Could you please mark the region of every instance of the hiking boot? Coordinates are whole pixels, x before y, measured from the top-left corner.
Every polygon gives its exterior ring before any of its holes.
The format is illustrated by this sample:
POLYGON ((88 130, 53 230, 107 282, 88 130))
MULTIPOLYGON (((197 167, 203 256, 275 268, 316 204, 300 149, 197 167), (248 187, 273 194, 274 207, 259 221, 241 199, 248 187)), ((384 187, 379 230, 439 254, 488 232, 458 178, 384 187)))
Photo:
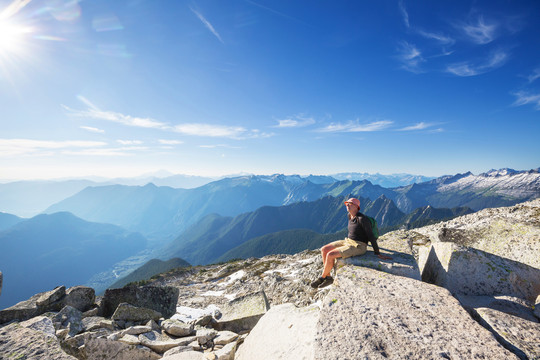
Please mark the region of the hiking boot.
POLYGON ((330 285, 334 282, 334 279, 330 276, 328 276, 324 278, 322 282, 318 287, 318 288, 322 288, 326 287, 330 285))
POLYGON ((316 289, 317 288, 322 284, 325 279, 326 278, 319 277, 319 278, 311 283, 311 287, 316 289))

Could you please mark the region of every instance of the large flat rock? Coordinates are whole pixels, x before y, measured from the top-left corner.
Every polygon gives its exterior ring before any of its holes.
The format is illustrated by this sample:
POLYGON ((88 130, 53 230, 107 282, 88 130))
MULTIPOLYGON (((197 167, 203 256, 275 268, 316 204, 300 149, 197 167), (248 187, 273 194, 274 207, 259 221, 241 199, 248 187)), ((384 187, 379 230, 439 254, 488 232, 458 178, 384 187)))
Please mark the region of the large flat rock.
POLYGON ((384 235, 377 239, 381 254, 391 256, 391 260, 383 260, 377 257, 369 246, 366 254, 345 259, 338 259, 337 268, 346 265, 352 265, 366 267, 396 275, 403 276, 415 279, 420 280, 421 276, 420 271, 412 251, 412 247, 405 231, 395 231, 384 235))
POLYGON ((518 359, 515 355, 503 347, 489 331, 473 320, 454 297, 446 289, 409 278, 393 275, 370 269, 351 266, 345 266, 339 270, 336 282, 324 301, 319 320, 315 342, 315 359, 441 359, 518 359))
POLYGON ((444 287, 457 295, 499 295, 516 296, 533 302, 540 291, 540 269, 473 248, 449 242, 433 243, 420 257, 419 266, 422 272, 422 280, 444 287))
POLYGON ((228 330, 238 333, 251 330, 256 325, 259 320, 269 309, 269 302, 263 290, 255 293, 249 294, 235 299, 221 307, 221 310, 223 315, 219 320, 216 326, 217 330, 228 330))
POLYGON ((18 323, 13 323, 0 328, 0 359, 38 359, 61 360, 76 360, 76 358, 64 352, 55 336, 50 335, 46 332, 25 327, 18 323))
POLYGON ((237 351, 235 359, 240 360, 262 360, 293 359, 298 360, 307 359, 313 359, 314 355, 314 345, 316 330, 316 326, 319 316, 320 309, 316 306, 298 308, 291 304, 283 304, 271 308, 260 320, 237 351))

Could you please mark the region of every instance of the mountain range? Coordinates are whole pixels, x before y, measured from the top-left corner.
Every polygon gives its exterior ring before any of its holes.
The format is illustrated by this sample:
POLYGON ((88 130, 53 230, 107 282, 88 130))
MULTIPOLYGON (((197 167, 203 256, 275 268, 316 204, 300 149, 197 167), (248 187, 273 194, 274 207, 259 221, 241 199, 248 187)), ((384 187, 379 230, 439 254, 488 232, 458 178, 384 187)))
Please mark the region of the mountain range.
POLYGON ((0 309, 27 298, 37 292, 46 291, 63 284, 70 286, 86 283, 92 275, 141 250, 147 246, 145 238, 140 234, 129 232, 115 225, 107 224, 91 223, 65 212, 48 215, 41 215, 19 222, 8 229, 0 232, 0 263, 4 278, 2 293, 0 300, 0 309))

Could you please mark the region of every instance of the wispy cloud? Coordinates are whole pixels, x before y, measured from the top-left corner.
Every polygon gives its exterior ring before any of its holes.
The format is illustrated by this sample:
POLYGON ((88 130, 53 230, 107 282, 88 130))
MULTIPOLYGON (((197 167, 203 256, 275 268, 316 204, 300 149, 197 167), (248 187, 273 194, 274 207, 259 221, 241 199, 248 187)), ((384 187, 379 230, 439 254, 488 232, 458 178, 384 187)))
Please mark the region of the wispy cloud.
POLYGON ((200 148, 206 148, 210 149, 217 148, 228 148, 235 149, 239 149, 242 147, 228 145, 226 144, 215 144, 211 145, 199 145, 200 148))
POLYGON ((417 32, 420 35, 425 38, 434 40, 444 45, 451 45, 455 43, 455 41, 452 37, 438 33, 434 32, 429 32, 424 30, 418 29, 417 32))
POLYGON ((177 140, 171 140, 159 139, 158 142, 163 145, 178 145, 183 143, 183 141, 177 140))
POLYGON ((420 64, 425 61, 422 56, 422 54, 418 48, 413 44, 412 44, 405 41, 401 42, 398 50, 399 54, 398 56, 403 65, 403 69, 416 73, 420 72, 420 64))
POLYGON ((386 129, 392 125, 394 121, 386 120, 382 120, 364 124, 360 124, 359 121, 352 121, 345 123, 333 123, 325 127, 315 130, 318 132, 367 132, 380 131, 386 129))
POLYGON ((149 149, 145 147, 122 147, 118 148, 104 148, 94 149, 96 148, 91 149, 71 150, 65 150, 60 153, 65 155, 80 156, 102 156, 106 157, 111 156, 129 156, 134 155, 134 152, 139 151, 144 151, 149 149))
POLYGON ((540 78, 540 67, 534 70, 532 74, 530 74, 527 78, 529 82, 530 83, 531 83, 540 78))
POLYGON ((515 106, 521 106, 529 104, 533 104, 537 110, 540 110, 540 94, 535 94, 524 91, 520 91, 513 94, 517 97, 516 101, 512 104, 515 106))
POLYGON ((143 144, 143 141, 137 140, 118 140, 116 141, 122 145, 139 145, 143 144))
POLYGON ((277 120, 279 124, 274 127, 283 128, 292 128, 303 127, 311 125, 315 123, 315 120, 312 118, 300 116, 293 116, 295 117, 291 117, 284 119, 277 120))
POLYGON ((499 24, 493 21, 489 22, 485 21, 483 16, 481 14, 478 18, 467 23, 459 23, 455 26, 463 31, 468 38, 472 41, 477 44, 487 44, 493 41, 496 37, 499 24))
POLYGON ((102 120, 113 122, 128 126, 160 130, 170 132, 175 132, 190 136, 213 137, 219 137, 235 139, 239 140, 253 138, 264 138, 273 136, 273 133, 262 132, 257 129, 250 129, 240 126, 230 126, 199 123, 184 123, 176 125, 172 125, 150 118, 143 118, 122 114, 117 112, 100 110, 99 108, 83 97, 78 98, 89 107, 84 110, 74 110, 62 104, 63 108, 72 116, 102 120))
POLYGON ((106 146, 108 143, 95 141, 79 141, 75 140, 59 141, 38 140, 28 139, 0 139, 0 156, 4 157, 18 155, 34 155, 34 154, 46 151, 52 151, 61 149, 84 148, 97 148, 106 146))
POLYGON ((213 26, 201 13, 197 11, 192 8, 190 8, 191 10, 199 19, 204 25, 220 42, 224 44, 224 42, 221 37, 219 33, 217 32, 213 26))
POLYGON ((274 136, 270 133, 264 133, 255 129, 250 130, 240 126, 231 126, 217 125, 198 123, 183 123, 185 124, 180 124, 173 127, 173 131, 186 135, 194 136, 217 137, 236 139, 261 138, 274 136))
POLYGON ((92 107, 85 110, 75 110, 63 105, 63 108, 68 111, 69 114, 73 116, 87 118, 97 119, 109 121, 129 126, 146 128, 167 129, 168 125, 150 118, 141 118, 110 111, 103 111, 92 107))
POLYGON ((446 71, 455 75, 465 77, 470 76, 474 76, 486 73, 502 66, 509 59, 509 54, 503 51, 496 51, 490 55, 488 59, 481 63, 466 62, 462 62, 448 65, 446 71))
POLYGON ((404 4, 402 0, 400 0, 399 3, 399 9, 402 16, 402 18, 406 27, 408 28, 410 27, 409 16, 404 4))
POLYGON ((105 131, 101 129, 93 127, 85 126, 80 126, 81 129, 91 132, 98 133, 104 133, 105 131))
POLYGON ((433 124, 425 123, 426 122, 421 122, 414 125, 409 126, 399 129, 399 131, 408 131, 423 130, 433 126, 433 124))

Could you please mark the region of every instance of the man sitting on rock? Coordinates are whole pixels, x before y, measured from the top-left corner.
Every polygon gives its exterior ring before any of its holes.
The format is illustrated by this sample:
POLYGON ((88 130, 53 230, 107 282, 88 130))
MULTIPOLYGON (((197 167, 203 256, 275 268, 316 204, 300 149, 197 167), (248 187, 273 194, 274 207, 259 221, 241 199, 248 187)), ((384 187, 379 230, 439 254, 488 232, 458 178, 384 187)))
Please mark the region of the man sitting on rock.
POLYGON ((381 254, 375 237, 373 234, 370 220, 364 214, 360 213, 360 201, 355 198, 351 198, 345 202, 348 213, 348 234, 347 238, 330 243, 321 248, 321 253, 323 261, 323 271, 321 277, 310 284, 314 288, 322 288, 332 284, 334 280, 330 275, 331 270, 333 267, 337 258, 346 258, 366 254, 368 241, 371 242, 374 252, 378 257, 384 260, 388 260, 392 258, 381 254))

